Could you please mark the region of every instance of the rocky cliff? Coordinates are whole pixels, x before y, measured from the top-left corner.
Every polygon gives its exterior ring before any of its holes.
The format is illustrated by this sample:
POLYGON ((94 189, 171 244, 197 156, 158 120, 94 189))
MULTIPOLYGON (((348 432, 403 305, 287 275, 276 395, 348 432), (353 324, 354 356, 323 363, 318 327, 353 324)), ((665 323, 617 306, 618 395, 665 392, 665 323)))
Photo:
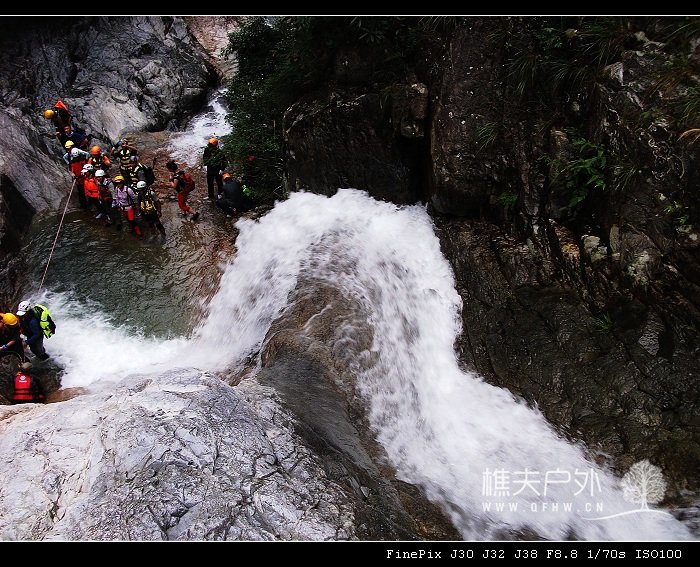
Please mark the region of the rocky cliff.
MULTIPOLYGON (((646 38, 648 22, 632 22, 619 32, 621 49, 592 76, 560 84, 537 75, 546 63, 553 69, 566 41, 589 41, 583 30, 572 29, 554 37, 551 30, 526 19, 468 18, 460 22, 422 72, 387 87, 346 85, 336 76, 329 103, 291 108, 286 115, 287 169, 290 189, 302 187, 325 194, 339 185, 363 188, 378 197, 406 203, 421 200, 429 204, 464 301, 463 333, 458 346, 465 364, 537 405, 563 432, 608 456, 609 464, 622 472, 637 460, 648 458, 662 467, 676 490, 698 488, 700 464, 700 310, 700 236, 697 225, 700 200, 695 189, 697 149, 679 136, 684 128, 673 109, 689 102, 698 77, 690 71, 672 83, 663 71, 680 58, 691 70, 697 64, 696 39, 682 53, 671 56, 664 43, 646 38), (401 96, 377 96, 378 89, 401 96)), ((567 74, 577 70, 575 61, 568 61, 567 74)), ((346 56, 344 71, 357 58, 346 56)))

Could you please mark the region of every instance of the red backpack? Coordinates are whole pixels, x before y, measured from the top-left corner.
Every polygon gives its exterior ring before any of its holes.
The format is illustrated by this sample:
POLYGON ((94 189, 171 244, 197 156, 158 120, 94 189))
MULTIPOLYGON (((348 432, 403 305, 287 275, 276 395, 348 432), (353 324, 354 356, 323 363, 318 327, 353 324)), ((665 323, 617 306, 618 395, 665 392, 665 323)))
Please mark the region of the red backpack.
POLYGON ((183 172, 182 177, 182 191, 187 194, 195 189, 195 181, 188 172, 183 172))

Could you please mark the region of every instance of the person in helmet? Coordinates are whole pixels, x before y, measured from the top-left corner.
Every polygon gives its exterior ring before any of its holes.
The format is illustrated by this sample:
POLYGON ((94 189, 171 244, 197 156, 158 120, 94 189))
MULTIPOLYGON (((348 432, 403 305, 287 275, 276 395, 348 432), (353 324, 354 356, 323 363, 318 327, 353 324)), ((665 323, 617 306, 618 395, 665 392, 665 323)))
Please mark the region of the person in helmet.
POLYGON ((124 177, 127 184, 136 182, 131 178, 132 165, 131 157, 137 156, 138 151, 135 147, 131 145, 128 139, 125 138, 120 140, 120 142, 112 148, 111 155, 115 160, 120 169, 119 173, 124 177))
POLYGON ((26 360, 23 341, 20 335, 20 322, 16 315, 12 313, 4 313, 2 316, 2 324, 0 327, 0 355, 4 355, 7 353, 15 353, 23 363, 26 360))
POLYGON ((95 170, 102 170, 108 173, 111 167, 111 161, 107 155, 103 152, 99 145, 93 145, 90 150, 90 156, 86 162, 93 166, 95 170))
POLYGON ((68 140, 65 145, 67 151, 64 155, 63 158, 69 168, 70 173, 74 180, 74 191, 77 192, 81 209, 88 209, 88 204, 84 190, 84 177, 83 168, 91 154, 76 147, 73 141, 68 140))
POLYGON ((183 170, 178 168, 177 164, 174 160, 170 160, 166 163, 166 167, 170 173, 169 180, 171 187, 176 190, 178 205, 182 215, 187 216, 188 212, 192 215, 191 220, 196 221, 199 217, 199 213, 194 210, 188 205, 187 201, 190 194, 195 189, 195 182, 191 175, 183 170))
POLYGON ((124 177, 122 175, 118 175, 113 178, 115 188, 112 206, 118 210, 120 214, 117 218, 116 230, 121 230, 122 226, 122 218, 126 218, 132 230, 138 237, 142 237, 142 232, 136 221, 136 208, 138 204, 138 199, 132 188, 126 184, 124 177))
POLYGON ((45 395, 43 386, 37 378, 30 375, 30 371, 33 365, 29 362, 22 362, 18 364, 18 369, 13 382, 14 389, 11 398, 13 404, 26 403, 41 403, 45 401, 45 395))
POLYGON ((144 165, 140 163, 138 155, 133 155, 130 157, 129 174, 132 186, 136 186, 137 182, 142 181, 146 181, 146 177, 144 165))
POLYGON ((223 151, 219 146, 219 141, 216 137, 212 137, 208 141, 203 153, 203 162, 206 167, 207 179, 208 199, 215 200, 222 191, 222 172, 226 169, 228 161, 223 151), (217 191, 214 190, 214 183, 216 183, 217 191))
POLYGON ((16 314, 20 322, 20 333, 26 337, 25 342, 33 354, 41 360, 45 360, 50 357, 46 352, 43 344, 44 338, 44 333, 34 311, 31 306, 30 302, 25 300, 19 304, 16 314))
POLYGON ((94 206, 97 212, 96 219, 101 219, 103 215, 100 210, 99 189, 98 181, 95 177, 95 171, 92 165, 87 162, 82 169, 83 179, 83 187, 87 203, 87 210, 90 210, 94 206))
POLYGON ((99 205, 98 212, 102 214, 95 217, 98 218, 105 218, 107 226, 113 224, 114 220, 113 218, 118 213, 112 207, 114 187, 112 180, 107 176, 105 171, 99 168, 95 173, 95 180, 98 186, 99 205))
MULTIPOLYGON (((45 110, 43 114, 44 118, 51 121, 55 129, 55 135, 60 143, 60 139, 65 127, 72 127, 72 115, 68 110, 67 106, 60 100, 56 102, 53 108, 45 110)), ((62 145, 66 142, 64 141, 62 145)))
POLYGON ((155 191, 148 185, 146 181, 138 181, 136 185, 138 202, 142 220, 148 223, 151 228, 156 228, 164 237, 166 234, 165 229, 160 220, 162 214, 161 207, 161 203, 155 191))
POLYGON ((85 132, 78 130, 68 124, 58 136, 59 141, 65 148, 65 143, 68 141, 72 141, 75 146, 83 150, 88 150, 89 138, 85 132))
POLYGON ((249 205, 248 200, 243 193, 243 187, 241 182, 230 173, 227 172, 223 174, 223 187, 222 198, 217 201, 216 205, 230 216, 242 213, 249 209, 249 205))

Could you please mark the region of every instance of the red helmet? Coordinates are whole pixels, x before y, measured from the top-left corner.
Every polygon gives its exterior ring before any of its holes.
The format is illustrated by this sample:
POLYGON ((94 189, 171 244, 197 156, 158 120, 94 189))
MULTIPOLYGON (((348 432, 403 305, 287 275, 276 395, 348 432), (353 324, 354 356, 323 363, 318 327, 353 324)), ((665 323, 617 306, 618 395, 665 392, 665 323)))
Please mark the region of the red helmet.
POLYGON ((94 145, 90 150, 91 155, 92 155, 96 156, 101 154, 101 149, 98 145, 94 145))

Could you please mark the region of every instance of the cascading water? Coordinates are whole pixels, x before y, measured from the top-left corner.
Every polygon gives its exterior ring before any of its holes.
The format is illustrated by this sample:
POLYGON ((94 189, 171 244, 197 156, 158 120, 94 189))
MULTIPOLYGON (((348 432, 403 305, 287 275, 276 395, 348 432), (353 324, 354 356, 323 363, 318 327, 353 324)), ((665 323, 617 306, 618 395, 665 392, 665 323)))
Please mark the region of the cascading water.
MULTIPOLYGON (((62 327, 47 346, 56 359, 65 365, 64 386, 82 385, 97 388, 125 375, 187 367, 217 370, 240 366, 248 356, 259 351, 271 326, 288 307, 293 290, 310 278, 340 290, 359 309, 354 317, 364 317, 373 334, 372 346, 347 360, 367 407, 370 423, 401 479, 420 486, 429 498, 441 506, 466 539, 501 539, 507 534, 527 533, 550 539, 652 540, 689 538, 686 528, 666 511, 644 510, 626 499, 618 479, 586 458, 583 448, 559 438, 541 414, 516 399, 507 391, 487 384, 477 376, 460 370, 453 346, 460 329, 460 301, 448 263, 444 259, 429 216, 422 206, 399 207, 372 199, 362 191, 342 189, 333 198, 297 192, 258 221, 238 220, 237 256, 224 266, 220 282, 199 325, 177 338, 144 337, 138 326, 106 313, 100 305, 77 303, 66 292, 45 295, 62 327)), ((338 328, 337 342, 353 338, 354 325, 338 328)), ((157 316, 155 308, 141 317, 157 316)))
POLYGON ((220 137, 230 133, 232 129, 226 118, 227 113, 224 97, 226 89, 222 88, 213 93, 208 102, 206 109, 190 121, 185 130, 174 135, 171 139, 168 150, 175 161, 188 167, 195 167, 198 162, 197 158, 202 154, 198 150, 212 136, 220 137))

